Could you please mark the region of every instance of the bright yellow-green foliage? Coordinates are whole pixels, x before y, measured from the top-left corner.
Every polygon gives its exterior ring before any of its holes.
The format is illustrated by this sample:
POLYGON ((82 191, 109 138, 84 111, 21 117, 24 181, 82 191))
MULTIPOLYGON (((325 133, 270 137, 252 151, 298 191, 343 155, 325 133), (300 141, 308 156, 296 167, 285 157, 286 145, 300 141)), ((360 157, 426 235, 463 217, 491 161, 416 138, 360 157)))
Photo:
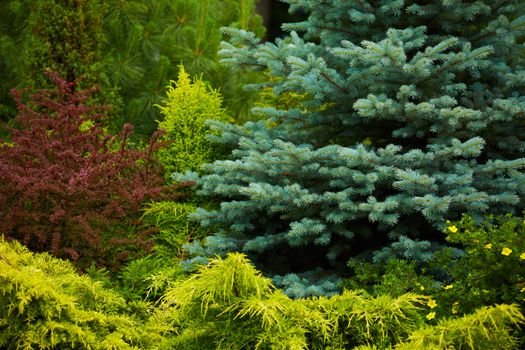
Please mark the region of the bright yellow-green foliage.
POLYGON ((169 140, 171 144, 159 153, 159 159, 164 166, 168 179, 172 172, 183 172, 187 170, 198 171, 203 163, 212 162, 217 156, 219 151, 206 138, 206 134, 210 134, 210 130, 206 123, 207 119, 227 121, 225 112, 221 105, 223 100, 218 91, 209 88, 201 79, 192 80, 181 65, 177 82, 172 81, 168 89, 166 99, 163 106, 159 106, 164 119, 159 122, 159 128, 166 131, 165 139, 169 140))
POLYGON ((155 249, 158 255, 168 258, 180 257, 183 253, 182 248, 183 244, 189 243, 190 241, 203 238, 210 233, 213 227, 204 227, 189 218, 189 214, 196 210, 197 206, 191 203, 183 203, 171 201, 160 201, 151 203, 144 207, 144 211, 143 218, 146 223, 156 227, 159 231, 154 237, 156 244, 155 249))
POLYGON ((384 346, 393 344, 405 338, 413 331, 423 324, 422 316, 419 311, 426 301, 425 297, 412 294, 406 294, 398 298, 384 296, 373 298, 360 291, 345 291, 342 295, 329 298, 325 297, 293 300, 274 288, 269 280, 263 277, 253 268, 242 254, 234 253, 224 260, 218 259, 213 261, 192 278, 173 288, 165 295, 164 308, 167 308, 166 317, 172 321, 174 326, 179 328, 180 336, 174 338, 176 346, 186 349, 244 348, 265 349, 343 349, 368 343, 384 346))
POLYGON ((243 254, 231 252, 226 259, 216 259, 188 279, 172 283, 155 309, 148 309, 145 303, 137 302, 129 303, 116 293, 85 276, 79 276, 69 262, 59 260, 47 254, 33 254, 18 243, 0 241, 0 349, 200 349, 301 349, 360 350, 383 349, 406 350, 411 349, 515 349, 519 347, 511 332, 525 321, 516 305, 499 305, 479 309, 474 313, 455 318, 426 320, 428 297, 407 293, 396 298, 388 295, 373 297, 361 291, 345 291, 340 295, 329 298, 321 297, 293 300, 277 289, 251 265, 243 254))
POLYGON ((252 267, 243 254, 231 252, 226 259, 215 259, 191 278, 169 289, 165 295, 158 314, 159 322, 171 324, 177 334, 162 346, 165 348, 198 349, 333 349, 435 349, 510 349, 517 348, 511 334, 513 327, 524 320, 516 305, 503 305, 480 309, 476 313, 459 318, 436 322, 426 320, 428 298, 410 293, 395 298, 387 295, 372 297, 361 291, 345 291, 340 296, 293 300, 272 286, 271 282, 252 267))
MULTIPOLYGON (((271 106, 277 109, 284 110, 288 110, 294 108, 306 108, 301 104, 309 97, 306 93, 300 94, 294 91, 285 91, 279 94, 276 94, 273 89, 272 85, 270 85, 261 89, 259 93, 259 98, 255 105, 258 107, 266 107, 271 106)), ((264 76, 269 80, 270 84, 274 84, 275 83, 283 79, 279 79, 268 75, 264 76)))
POLYGON ((24 247, 16 242, 6 242, 0 237, 0 348, 5 349, 125 349, 148 348, 158 342, 161 337, 161 327, 153 323, 144 323, 132 314, 145 313, 144 306, 139 303, 129 304, 114 292, 106 289, 86 276, 79 276, 72 265, 68 262, 54 258, 47 254, 32 254, 24 247))
POLYGON ((441 320, 436 326, 429 326, 416 331, 411 335, 406 343, 400 344, 395 348, 398 350, 417 350, 440 349, 518 349, 519 347, 516 340, 508 330, 513 326, 524 323, 525 319, 519 311, 519 307, 516 304, 510 305, 503 304, 492 307, 484 307, 479 309, 474 313, 455 319, 447 319, 441 320))
POLYGON ((318 312, 310 312, 301 304, 295 303, 282 293, 274 289, 269 280, 263 277, 248 262, 242 254, 234 253, 224 260, 218 259, 214 260, 206 267, 201 268, 198 274, 169 290, 166 294, 161 308, 165 322, 170 322, 177 330, 178 336, 172 339, 170 346, 183 349, 251 349, 262 348, 301 349, 306 347, 305 331, 292 316, 301 314, 310 321, 329 331, 329 325, 324 325, 322 315, 318 312))
MULTIPOLYGON (((183 257, 182 245, 190 242, 195 239, 202 239, 208 234, 211 228, 204 228, 189 218, 188 214, 196 210, 196 206, 190 203, 183 203, 171 201, 152 202, 146 206, 142 218, 145 224, 153 226, 158 230, 153 237, 155 244, 153 248, 153 254, 130 262, 119 272, 119 293, 132 300, 142 299, 154 302, 163 294, 165 290, 174 284, 178 283, 178 280, 187 276, 189 272, 184 270, 179 264, 181 255, 183 257)), ((102 271, 91 271, 96 274, 102 271)))

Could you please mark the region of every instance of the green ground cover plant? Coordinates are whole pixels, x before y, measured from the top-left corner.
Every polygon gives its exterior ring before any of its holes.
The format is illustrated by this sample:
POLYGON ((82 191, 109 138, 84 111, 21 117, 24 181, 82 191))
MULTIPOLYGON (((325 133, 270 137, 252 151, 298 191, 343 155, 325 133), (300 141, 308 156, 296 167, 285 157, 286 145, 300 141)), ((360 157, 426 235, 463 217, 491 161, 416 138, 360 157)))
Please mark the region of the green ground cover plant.
POLYGON ((479 223, 469 216, 464 216, 459 222, 450 223, 445 232, 447 241, 455 245, 441 250, 435 254, 431 260, 425 263, 417 263, 411 260, 395 259, 375 263, 353 260, 350 264, 353 270, 353 276, 344 284, 348 288, 364 288, 373 295, 389 294, 398 295, 407 292, 418 292, 433 296, 437 301, 436 314, 445 316, 472 312, 476 308, 483 305, 487 306, 497 304, 518 304, 525 312, 525 246, 523 217, 506 216, 502 217, 487 217, 485 221, 479 223))
POLYGON ((129 303, 118 294, 85 276, 78 275, 72 263, 54 258, 48 254, 33 254, 16 241, 7 242, 0 237, 0 346, 4 349, 140 349, 152 348, 162 339, 163 325, 148 321, 148 306, 140 302, 129 303))
MULTIPOLYGON (((482 222, 478 222, 469 216, 465 216, 458 222, 449 222, 445 231, 447 242, 454 244, 454 248, 450 247, 437 252, 430 261, 418 264, 414 261, 399 259, 393 259, 374 263, 354 260, 349 264, 353 271, 353 276, 345 281, 344 286, 351 289, 364 289, 376 296, 387 294, 395 296, 410 292, 430 296, 427 318, 436 319, 444 319, 472 313, 479 307, 506 304, 512 304, 518 306, 521 312, 525 312, 525 248, 524 244, 525 224, 522 217, 508 216, 488 217, 482 222)), ((515 334, 521 347, 525 344, 525 336, 522 330, 515 334)))
POLYGON ((523 216, 515 217, 509 215, 502 217, 489 217, 483 222, 477 222, 471 217, 465 216, 459 221, 447 227, 447 241, 461 247, 465 250, 466 255, 453 259, 451 252, 446 250, 437 255, 433 265, 442 267, 447 273, 447 279, 440 287, 439 294, 443 308, 437 310, 443 312, 470 312, 481 305, 491 305, 500 303, 517 304, 525 311, 525 224, 523 216))
POLYGON ((374 297, 363 291, 346 291, 335 297, 315 297, 293 300, 277 289, 251 265, 243 254, 233 253, 222 259, 216 259, 199 269, 198 273, 168 288, 156 304, 139 301, 126 301, 122 296, 85 276, 79 276, 71 263, 54 258, 47 254, 33 254, 18 243, 0 240, 0 344, 7 349, 54 349, 63 348, 124 349, 342 349, 443 349, 452 347, 460 349, 518 349, 512 331, 525 320, 516 305, 500 305, 482 308, 462 317, 442 319, 437 323, 424 317, 428 297, 411 293, 396 297, 385 295, 374 297))
POLYGON ((115 290, 111 290, 87 276, 79 276, 71 263, 52 257, 48 253, 34 254, 17 242, 7 242, 1 239, 0 247, 0 345, 8 349, 57 349, 62 348, 127 349, 342 349, 447 349, 452 347, 460 349, 519 349, 515 333, 525 321, 517 305, 500 305, 478 308, 471 313, 455 317, 441 317, 437 320, 426 315, 433 299, 421 294, 407 293, 398 296, 384 295, 373 296, 362 290, 346 290, 338 296, 291 299, 258 272, 242 253, 231 253, 224 259, 214 259, 192 276, 180 279, 165 289, 155 303, 124 298, 115 290))

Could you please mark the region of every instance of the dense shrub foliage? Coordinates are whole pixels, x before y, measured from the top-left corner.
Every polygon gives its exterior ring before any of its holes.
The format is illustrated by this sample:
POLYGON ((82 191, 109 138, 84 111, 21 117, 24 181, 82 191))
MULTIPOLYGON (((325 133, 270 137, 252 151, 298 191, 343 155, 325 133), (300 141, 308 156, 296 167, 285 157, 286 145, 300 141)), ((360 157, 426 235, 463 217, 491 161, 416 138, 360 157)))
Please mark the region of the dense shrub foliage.
POLYGON ((1 240, 0 248, 0 345, 8 349, 56 349, 60 348, 127 349, 133 348, 144 349, 284 349, 444 349, 448 348, 469 349, 519 349, 514 333, 525 320, 516 305, 499 305, 477 309, 472 313, 457 318, 431 317, 434 300, 427 296, 408 293, 397 296, 383 295, 373 297, 363 291, 345 291, 340 295, 329 298, 321 297, 293 300, 277 289, 252 266, 243 254, 231 254, 225 259, 215 259, 193 276, 170 286, 164 291, 160 303, 153 304, 137 301, 126 302, 120 295, 85 276, 78 276, 69 262, 61 261, 46 254, 33 254, 16 242, 6 242, 1 240))
MULTIPOLYGON (((501 304, 513 304, 520 307, 521 312, 525 312, 525 222, 522 217, 513 217, 508 215, 504 217, 489 217, 481 223, 475 221, 472 217, 464 216, 460 221, 448 224, 446 229, 447 241, 460 248, 447 248, 433 255, 430 261, 420 264, 410 260, 394 259, 373 263, 354 260, 349 264, 353 270, 353 276, 345 281, 345 288, 362 288, 377 296, 387 294, 395 296, 410 292, 414 292, 429 296, 433 300, 432 317, 439 319, 455 317, 474 312, 480 307, 501 304)), ((525 346, 525 332, 515 333, 521 347, 525 346)))
MULTIPOLYGON (((0 10, 3 14, 0 24, 0 47, 3 54, 0 60, 1 74, 0 119, 6 119, 16 114, 15 104, 9 93, 11 89, 21 85, 33 86, 39 88, 50 87, 49 81, 43 75, 46 70, 57 72, 68 81, 74 81, 82 77, 82 87, 92 87, 95 83, 109 87, 104 77, 101 62, 104 39, 103 30, 103 0, 87 0, 83 2, 55 0, 7 0, 0 3, 0 10)), ((97 96, 108 101, 115 101, 110 91, 106 89, 106 94, 97 96)))
POLYGON ((196 239, 202 239, 211 233, 210 229, 203 228, 189 218, 189 214, 195 211, 197 207, 191 201, 195 199, 190 197, 190 201, 181 202, 171 201, 161 201, 149 203, 145 206, 142 218, 145 224, 155 229, 155 233, 151 237, 154 244, 150 255, 131 261, 120 270, 116 279, 112 280, 105 270, 96 270, 90 269, 88 273, 108 285, 114 286, 122 295, 131 300, 142 300, 157 301, 166 289, 178 283, 180 279, 188 276, 188 270, 181 263, 185 256, 182 246, 196 239))
MULTIPOLYGON (((168 89, 166 99, 160 107, 163 117, 159 122, 159 128, 164 132, 160 139, 166 142, 166 147, 157 150, 156 156, 163 166, 167 182, 172 182, 171 176, 174 171, 199 171, 202 164, 216 159, 226 153, 206 139, 210 131, 206 121, 226 120, 225 111, 222 107, 222 99, 218 91, 212 89, 200 79, 192 80, 181 65, 177 81, 172 81, 168 89)), ((182 246, 192 241, 202 239, 210 233, 211 229, 202 227, 190 219, 189 215, 197 209, 196 202, 206 206, 206 199, 197 197, 189 193, 184 202, 168 201, 157 201, 149 203, 144 207, 142 218, 145 224, 155 228, 156 232, 152 237, 155 244, 151 255, 131 262, 125 266, 119 275, 117 287, 121 293, 132 299, 141 298, 156 300, 165 289, 173 285, 185 272, 179 264, 184 254, 182 246)))
POLYGON ((504 217, 489 217, 479 224, 471 216, 464 216, 460 221, 449 224, 445 231, 447 241, 454 244, 456 248, 446 248, 433 255, 431 260, 423 264, 408 260, 396 259, 373 263, 354 260, 350 263, 354 275, 345 282, 346 288, 363 288, 374 295, 388 294, 397 295, 407 292, 419 292, 433 297, 437 300, 436 315, 449 316, 472 312, 481 305, 489 306, 503 303, 520 305, 525 312, 525 223, 522 217, 513 217, 509 215, 504 217))
POLYGON ((159 145, 154 136, 144 150, 131 149, 126 144, 132 128, 128 124, 117 138, 104 132, 99 123, 103 107, 85 104, 92 90, 76 91, 75 86, 50 73, 51 80, 57 85, 53 90, 43 90, 30 95, 27 102, 19 92, 15 92, 19 113, 15 119, 20 129, 11 129, 11 138, 0 145, 0 231, 10 238, 17 238, 32 249, 39 251, 48 251, 55 255, 74 259, 81 266, 89 265, 93 260, 102 265, 113 266, 140 249, 147 248, 149 243, 147 230, 137 225, 142 203, 168 194, 168 188, 163 188, 162 171, 152 158, 159 145), (109 249, 115 246, 119 249, 109 249))
POLYGON ((455 259, 449 250, 438 254, 428 269, 440 267, 447 272, 447 278, 438 292, 442 301, 443 313, 452 312, 470 312, 481 305, 508 304, 515 303, 521 306, 521 310, 525 313, 525 223, 523 217, 513 217, 508 215, 504 217, 489 217, 483 222, 479 223, 469 216, 463 217, 461 221, 450 225, 447 229, 447 241, 460 246, 465 250, 466 254, 455 259))
POLYGON ((56 0, 38 0, 32 2, 29 7, 27 29, 28 37, 23 42, 20 71, 23 72, 23 80, 38 82, 38 86, 47 86, 48 82, 42 73, 48 70, 57 72, 68 81, 75 81, 83 76, 85 85, 91 86, 96 82, 100 82, 101 67, 100 62, 102 53, 103 37, 103 21, 101 9, 103 2, 99 0, 90 0, 79 2, 56 0))
POLYGON ((385 346, 392 344, 404 338, 421 324, 422 316, 417 312, 426 299, 413 294, 405 295, 396 299, 386 296, 375 299, 359 292, 346 292, 341 295, 329 299, 325 298, 302 300, 292 300, 273 287, 269 279, 262 277, 241 254, 230 254, 226 260, 214 260, 196 275, 167 291, 164 300, 167 320, 173 320, 173 326, 179 328, 180 336, 174 339, 174 346, 186 349, 213 349, 217 346, 234 349, 247 348, 267 348, 314 349, 329 348, 340 349, 366 343, 373 339, 374 344, 385 346))
POLYGON ((6 242, 0 237, 0 348, 5 349, 122 349, 151 348, 161 341, 162 325, 154 322, 148 322, 147 305, 139 302, 128 304, 123 298, 113 291, 103 288, 100 283, 96 283, 84 276, 79 276, 72 265, 68 262, 56 259, 47 254, 32 254, 17 242, 6 242))

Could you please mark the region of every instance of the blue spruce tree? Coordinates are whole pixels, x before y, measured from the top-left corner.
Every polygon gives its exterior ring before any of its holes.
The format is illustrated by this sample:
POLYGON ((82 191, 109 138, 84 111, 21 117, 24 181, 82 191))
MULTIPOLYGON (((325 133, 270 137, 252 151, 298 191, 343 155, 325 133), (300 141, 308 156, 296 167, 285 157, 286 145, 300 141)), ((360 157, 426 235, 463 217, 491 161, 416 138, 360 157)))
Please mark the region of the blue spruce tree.
POLYGON ((254 88, 271 86, 276 95, 292 92, 305 96, 299 106, 286 110, 267 107, 254 109, 264 117, 262 121, 238 126, 216 122, 213 126, 222 134, 215 140, 232 147, 231 159, 205 165, 205 175, 190 173, 174 175, 176 179, 196 180, 200 193, 222 202, 217 210, 199 210, 193 216, 204 225, 219 225, 220 230, 204 242, 195 242, 188 248, 194 257, 190 263, 232 250, 243 251, 292 295, 299 296, 331 292, 335 286, 333 276, 344 275, 347 260, 357 256, 382 259, 389 254, 420 260, 430 257, 434 242, 442 240, 446 220, 459 218, 461 212, 480 217, 488 213, 512 213, 523 209, 525 196, 525 48, 525 3, 521 0, 493 0, 485 1, 439 0, 426 1, 394 0, 373 1, 359 0, 287 0, 291 12, 302 11, 308 14, 307 21, 284 25, 290 36, 272 43, 261 43, 254 34, 242 30, 228 29, 231 40, 222 44, 223 60, 238 66, 250 66, 268 73, 269 81, 254 88))

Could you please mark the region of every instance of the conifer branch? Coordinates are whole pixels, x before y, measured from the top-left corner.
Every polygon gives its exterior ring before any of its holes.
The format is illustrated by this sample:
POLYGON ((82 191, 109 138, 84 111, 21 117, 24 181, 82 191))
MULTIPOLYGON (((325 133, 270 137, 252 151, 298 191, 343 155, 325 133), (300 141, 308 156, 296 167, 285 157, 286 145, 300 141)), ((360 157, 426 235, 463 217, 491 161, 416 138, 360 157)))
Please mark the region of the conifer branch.
MULTIPOLYGON (((7 257, 6 257, 2 254, 1 256, 0 254, 0 258, 4 261, 9 265, 13 267, 14 269, 14 266, 7 257)), ((4 242, 0 240, 1 244, 2 243, 4 242)))
POLYGON ((326 80, 332 84, 342 92, 345 94, 348 94, 349 92, 348 90, 338 84, 334 81, 327 75, 323 72, 320 72, 320 75, 326 79, 326 80))
POLYGON ((375 10, 372 8, 362 0, 356 0, 366 11, 370 13, 375 14, 375 10))
POLYGON ((501 7, 509 2, 509 0, 503 0, 492 10, 495 12, 497 12, 501 7))
POLYGON ((340 28, 331 27, 323 26, 317 26, 317 28, 323 30, 334 31, 343 33, 353 35, 360 35, 356 32, 355 32, 347 30, 340 28))
POLYGON ((437 76, 444 72, 450 68, 462 62, 461 60, 455 60, 455 61, 447 65, 444 65, 425 78, 416 83, 416 85, 424 84, 425 83, 436 76, 437 76))
POLYGON ((497 34, 497 32, 495 31, 491 31, 486 33, 485 33, 476 37, 471 40, 472 45, 473 44, 490 36, 493 35, 497 34))

